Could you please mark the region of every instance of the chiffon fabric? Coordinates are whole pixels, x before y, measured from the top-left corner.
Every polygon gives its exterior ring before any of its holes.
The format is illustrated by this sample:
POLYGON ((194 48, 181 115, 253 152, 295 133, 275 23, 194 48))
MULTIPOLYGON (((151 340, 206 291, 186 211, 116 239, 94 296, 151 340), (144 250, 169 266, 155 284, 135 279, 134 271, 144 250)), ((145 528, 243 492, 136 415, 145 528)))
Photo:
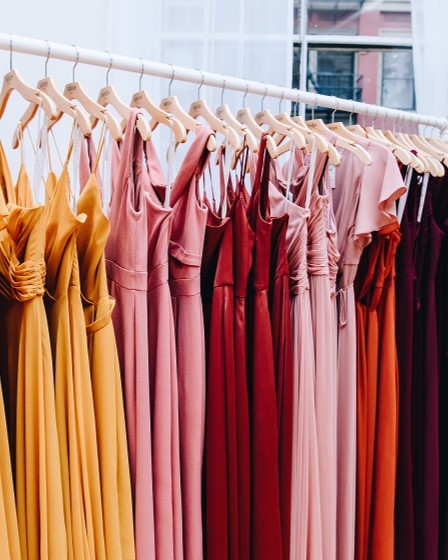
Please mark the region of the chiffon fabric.
MULTIPOLYGON (((293 417, 291 507, 291 531, 289 556, 291 560, 305 558, 322 558, 322 532, 316 421, 314 401, 315 395, 315 379, 314 346, 307 265, 307 223, 310 214, 308 210, 287 199, 283 191, 288 187, 280 166, 273 160, 269 194, 271 206, 271 215, 276 216, 281 215, 286 211, 289 217, 286 235, 289 276, 293 370, 293 417)), ((292 189, 294 192, 300 173, 295 157, 292 189)))

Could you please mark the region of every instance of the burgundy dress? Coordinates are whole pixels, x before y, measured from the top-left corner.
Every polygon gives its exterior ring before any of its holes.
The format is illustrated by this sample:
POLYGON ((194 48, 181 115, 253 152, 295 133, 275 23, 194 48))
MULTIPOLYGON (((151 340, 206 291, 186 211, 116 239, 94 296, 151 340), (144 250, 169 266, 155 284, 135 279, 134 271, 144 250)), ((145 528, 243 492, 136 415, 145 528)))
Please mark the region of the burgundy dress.
POLYGON ((255 235, 254 261, 249 305, 248 330, 249 361, 248 370, 250 402, 251 430, 251 557, 258 560, 279 560, 283 559, 279 488, 277 410, 276 383, 273 345, 268 300, 272 222, 269 215, 268 185, 269 181, 269 156, 265 148, 265 138, 261 141, 256 175, 250 204, 248 212, 255 235))
POLYGON ((409 350, 413 347, 414 327, 414 297, 415 277, 414 250, 417 231, 415 216, 415 192, 418 175, 414 174, 410 187, 407 202, 400 226, 402 240, 397 251, 397 262, 396 291, 397 295, 396 308, 397 323, 396 328, 397 349, 399 368, 400 402, 399 411, 399 430, 397 476, 397 486, 395 506, 395 555, 398 560, 414 560, 414 515, 412 481, 412 430, 411 426, 412 404, 412 375, 413 365, 412 354, 409 350))

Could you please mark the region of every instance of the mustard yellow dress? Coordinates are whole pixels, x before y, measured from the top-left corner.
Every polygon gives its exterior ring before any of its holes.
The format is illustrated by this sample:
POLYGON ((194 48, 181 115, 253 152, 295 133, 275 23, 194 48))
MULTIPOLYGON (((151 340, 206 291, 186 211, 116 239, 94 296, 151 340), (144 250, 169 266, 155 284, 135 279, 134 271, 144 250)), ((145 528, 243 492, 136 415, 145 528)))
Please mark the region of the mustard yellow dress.
POLYGON ((47 268, 46 291, 46 306, 54 364, 56 413, 60 451, 68 556, 70 560, 101 560, 106 558, 99 472, 98 447, 87 341, 81 297, 77 251, 77 233, 87 218, 86 214, 74 215, 69 204, 69 178, 66 161, 56 186, 52 180, 47 181, 48 189, 54 188, 53 192, 47 192, 47 201, 45 257, 47 268))
POLYGON ((120 371, 113 326, 111 317, 114 303, 108 292, 104 252, 110 229, 109 221, 102 211, 100 193, 95 175, 93 173, 81 193, 77 206, 78 213, 88 214, 88 218, 78 231, 78 252, 89 352, 99 449, 101 484, 106 546, 106 555, 108 560, 133 560, 135 556, 132 499, 126 429, 120 371))
POLYGON ((2 279, 2 293, 8 300, 4 306, 2 317, 6 335, 8 396, 7 401, 9 428, 15 450, 15 477, 17 510, 22 560, 63 560, 67 558, 66 535, 63 511, 61 473, 56 423, 52 356, 47 321, 43 299, 46 268, 44 260, 45 230, 43 206, 31 206, 32 196, 26 170, 22 165, 15 190, 6 184, 6 161, 3 150, 0 150, 0 160, 2 191, 6 198, 9 213, 6 227, 2 231, 0 266, 0 275, 2 279), (24 201, 30 204, 28 208, 20 206, 24 201), (6 229, 12 243, 5 237, 6 229))
MULTIPOLYGON (((20 560, 20 546, 16 507, 10 455, 9 440, 6 422, 3 398, 2 384, 0 382, 0 544, 0 560, 20 560)), ((4 274, 9 264, 9 253, 12 241, 6 229, 8 212, 3 194, 3 188, 0 192, 0 309, 2 308, 3 296, 9 297, 8 282, 5 282, 4 274)), ((4 341, 3 335, 1 339, 2 345, 4 341)))

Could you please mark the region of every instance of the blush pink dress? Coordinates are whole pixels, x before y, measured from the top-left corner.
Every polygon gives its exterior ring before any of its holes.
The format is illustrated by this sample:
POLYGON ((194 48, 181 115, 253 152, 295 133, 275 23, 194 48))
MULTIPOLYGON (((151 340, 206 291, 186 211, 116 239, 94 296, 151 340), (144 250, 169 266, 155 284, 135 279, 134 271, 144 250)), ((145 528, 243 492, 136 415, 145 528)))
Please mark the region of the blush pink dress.
MULTIPOLYGON (((310 559, 317 560, 322 559, 322 536, 321 513, 315 402, 315 367, 313 329, 310 301, 310 291, 307 270, 307 224, 310 214, 308 210, 286 199, 284 193, 288 185, 277 162, 273 161, 269 194, 272 216, 281 216, 285 211, 289 217, 286 239, 290 278, 290 291, 293 359, 293 442, 291 500, 291 521, 290 560, 310 559)), ((291 191, 295 191, 304 169, 295 165, 293 169, 291 191)))
POLYGON ((196 129, 196 137, 191 145, 176 177, 171 193, 170 202, 173 209, 173 218, 169 249, 169 282, 173 307, 176 341, 178 377, 180 452, 183 518, 184 556, 185 560, 200 560, 203 556, 202 506, 202 467, 204 440, 205 402, 205 349, 203 311, 200 290, 200 272, 208 209, 202 202, 199 191, 199 182, 209 157, 209 152, 206 147, 208 139, 213 132, 208 126, 198 125, 196 129))
MULTIPOLYGON (((336 359, 336 332, 334 300, 331 296, 332 292, 330 274, 334 269, 334 263, 329 263, 329 258, 337 258, 329 244, 327 234, 329 223, 329 208, 330 198, 323 175, 327 161, 326 154, 317 153, 310 203, 310 217, 308 223, 308 237, 307 258, 310 287, 311 311, 313 330, 315 361, 315 398, 321 506, 323 559, 335 558, 336 552, 336 400, 337 382, 336 359)), ((297 199, 297 204, 305 205, 309 169, 307 173, 301 186, 297 199)), ((298 158, 303 157, 296 151, 298 158)))
MULTIPOLYGON (((394 156, 385 148, 371 141, 359 139, 359 143, 372 155, 373 162, 371 166, 365 166, 357 156, 351 152, 342 149, 342 161, 335 171, 335 178, 332 187, 332 201, 338 232, 338 248, 340 256, 337 286, 338 320, 338 355, 337 452, 337 560, 353 560, 355 553, 356 481, 356 378, 357 374, 356 313, 354 289, 353 285, 361 256, 364 249, 370 242, 372 233, 395 220, 395 210, 394 201, 404 192, 402 182, 394 156)), ((327 176, 329 184, 333 182, 327 176)))
POLYGON ((119 166, 114 178, 114 184, 110 208, 111 231, 106 249, 106 264, 111 296, 116 300, 113 317, 123 382, 132 489, 133 493, 136 547, 136 559, 141 560, 155 560, 154 513, 151 434, 148 325, 148 253, 149 239, 147 209, 145 194, 149 181, 146 169, 142 166, 143 151, 138 137, 140 133, 133 131, 138 110, 132 110, 121 149, 119 166))

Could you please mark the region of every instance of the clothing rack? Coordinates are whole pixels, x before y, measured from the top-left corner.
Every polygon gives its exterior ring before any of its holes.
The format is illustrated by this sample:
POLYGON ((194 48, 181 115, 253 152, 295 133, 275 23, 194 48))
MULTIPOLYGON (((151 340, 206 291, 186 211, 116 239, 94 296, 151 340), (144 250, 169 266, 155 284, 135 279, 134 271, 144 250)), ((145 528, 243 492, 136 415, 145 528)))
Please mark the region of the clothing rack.
POLYGON ((368 116, 374 119, 390 119, 398 123, 404 123, 429 126, 440 129, 441 134, 448 126, 448 119, 436 117, 338 98, 281 86, 254 81, 210 72, 111 53, 64 44, 4 33, 0 33, 0 50, 10 50, 10 62, 14 52, 27 54, 68 61, 75 64, 79 63, 131 72, 142 75, 148 75, 193 83, 225 89, 275 98, 283 100, 308 104, 315 107, 319 106, 368 116))

